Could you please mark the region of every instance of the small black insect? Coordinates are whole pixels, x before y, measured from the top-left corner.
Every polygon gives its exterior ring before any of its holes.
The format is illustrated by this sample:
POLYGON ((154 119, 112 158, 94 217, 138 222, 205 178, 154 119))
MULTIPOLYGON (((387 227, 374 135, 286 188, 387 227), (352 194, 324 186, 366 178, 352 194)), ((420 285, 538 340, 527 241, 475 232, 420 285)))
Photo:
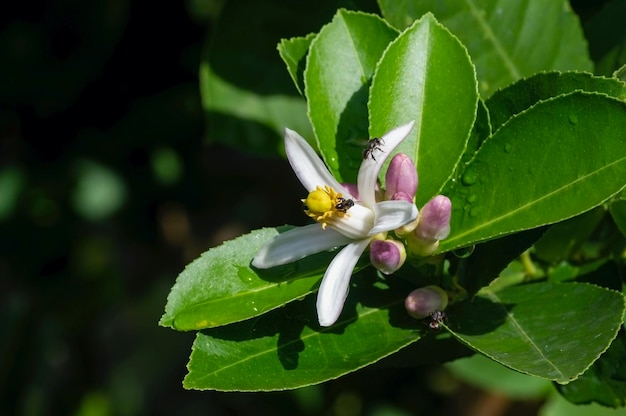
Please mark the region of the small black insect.
POLYGON ((440 325, 443 323, 446 318, 446 316, 445 312, 441 311, 435 311, 430 314, 430 315, 427 322, 425 322, 430 328, 436 331, 440 329, 440 325))
POLYGON ((363 151, 363 159, 368 159, 366 158, 370 157, 374 160, 376 160, 374 156, 374 150, 377 150, 383 152, 383 151, 380 146, 384 144, 383 139, 381 138, 374 138, 370 140, 369 140, 367 144, 365 149, 363 151))
POLYGON ((354 206, 354 201, 351 199, 347 199, 340 197, 339 196, 338 201, 338 202, 335 207, 338 211, 345 213, 352 207, 354 206))

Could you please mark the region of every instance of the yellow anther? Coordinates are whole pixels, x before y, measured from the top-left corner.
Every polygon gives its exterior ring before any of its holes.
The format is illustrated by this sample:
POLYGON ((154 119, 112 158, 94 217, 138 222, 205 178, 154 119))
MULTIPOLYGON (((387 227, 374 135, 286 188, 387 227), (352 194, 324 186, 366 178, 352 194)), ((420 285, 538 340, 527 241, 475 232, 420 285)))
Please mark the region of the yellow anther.
POLYGON ((310 192, 307 198, 302 200, 305 213, 309 216, 322 224, 323 229, 334 216, 341 218, 347 213, 348 209, 354 205, 354 201, 350 199, 344 199, 341 194, 336 192, 332 187, 326 186, 323 188, 319 186, 316 189, 310 192))

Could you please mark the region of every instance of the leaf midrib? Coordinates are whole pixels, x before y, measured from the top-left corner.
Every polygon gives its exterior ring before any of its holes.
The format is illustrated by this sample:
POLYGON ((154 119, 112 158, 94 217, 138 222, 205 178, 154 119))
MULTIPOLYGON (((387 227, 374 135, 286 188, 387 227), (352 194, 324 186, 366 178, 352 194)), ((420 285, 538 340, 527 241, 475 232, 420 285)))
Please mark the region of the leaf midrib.
POLYGON ((479 9, 476 5, 473 0, 465 0, 472 16, 474 17, 478 24, 485 34, 487 40, 491 42, 497 55, 501 57, 502 61, 513 79, 517 79, 521 78, 521 74, 516 65, 502 44, 495 35, 491 28, 481 14, 479 9))
MULTIPOLYGON (((558 380, 566 379, 566 377, 556 364, 553 363, 543 352, 543 351, 533 340, 527 333, 513 314, 506 310, 507 321, 511 324, 520 335, 520 339, 524 340, 536 353, 540 358, 552 368, 558 375, 558 380)), ((504 304, 503 300, 498 297, 496 293, 487 290, 483 292, 487 297, 495 303, 504 304)))
MULTIPOLYGON (((540 197, 520 206, 515 209, 507 211, 506 213, 491 220, 483 223, 460 234, 455 235, 454 238, 445 241, 448 243, 457 240, 461 240, 466 236, 470 234, 476 233, 480 230, 487 228, 497 223, 505 220, 515 215, 519 212, 528 209, 532 209, 533 206, 539 204, 543 201, 561 192, 563 192, 568 188, 572 187, 578 183, 599 174, 605 170, 611 168, 615 165, 620 163, 626 161, 626 157, 622 157, 609 164, 603 166, 599 169, 584 175, 577 179, 551 191, 540 197)), ((537 224, 532 227, 544 225, 546 224, 537 224)), ((483 236, 484 238, 488 238, 490 236, 483 236)), ((455 245, 452 243, 451 247, 455 245)))

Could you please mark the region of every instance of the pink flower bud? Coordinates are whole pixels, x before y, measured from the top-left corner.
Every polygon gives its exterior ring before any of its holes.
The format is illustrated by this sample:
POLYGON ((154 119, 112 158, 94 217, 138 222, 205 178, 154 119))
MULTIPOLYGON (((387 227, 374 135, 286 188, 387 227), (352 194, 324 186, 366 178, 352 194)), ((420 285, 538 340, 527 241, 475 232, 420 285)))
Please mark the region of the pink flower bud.
POLYGON ((432 199, 420 210, 418 226, 415 231, 416 236, 421 240, 427 242, 433 242, 447 238, 450 233, 451 201, 448 197, 439 194, 432 199))
POLYGON ((405 309, 410 316, 416 319, 422 319, 430 316, 437 311, 443 311, 447 307, 448 301, 448 296, 446 292, 438 286, 432 285, 413 290, 405 300, 405 309))
POLYGON ((403 193, 409 196, 411 202, 412 202, 416 192, 418 183, 418 179, 416 167, 408 155, 400 153, 393 157, 388 168, 385 179, 385 199, 393 199, 393 195, 397 193, 403 193))
POLYGON ((412 197, 408 194, 404 192, 395 192, 390 199, 393 200, 403 200, 412 203, 414 202, 413 197, 412 197))
POLYGON ((401 268, 406 259, 406 251, 403 244, 394 240, 373 240, 370 245, 370 261, 373 266, 385 274, 391 274, 401 268))

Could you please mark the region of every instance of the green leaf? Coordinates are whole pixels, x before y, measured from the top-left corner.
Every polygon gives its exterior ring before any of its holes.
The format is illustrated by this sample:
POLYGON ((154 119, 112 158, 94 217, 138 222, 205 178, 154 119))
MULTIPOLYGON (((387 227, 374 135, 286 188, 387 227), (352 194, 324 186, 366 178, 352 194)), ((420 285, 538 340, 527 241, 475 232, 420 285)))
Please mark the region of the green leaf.
POLYGON ((370 136, 379 137, 393 128, 415 119, 415 125, 409 137, 398 147, 398 151, 408 154, 416 163, 420 181, 416 201, 419 207, 439 192, 452 173, 463 154, 477 113, 478 97, 474 69, 464 46, 430 15, 426 15, 399 36, 389 47, 380 61, 372 82, 369 105, 370 119, 370 136))
POLYGON ((626 200, 618 200, 611 203, 609 210, 614 221, 617 227, 624 236, 626 236, 626 200))
POLYGON ((593 208, 617 193, 625 186, 626 168, 626 104, 604 95, 580 91, 541 102, 510 120, 486 140, 467 167, 463 176, 449 185, 449 196, 452 202, 451 236, 440 244, 439 251, 445 251, 514 232, 564 220, 593 208))
MULTIPOLYGON (((348 303, 339 321, 333 327, 320 330, 315 317, 315 298, 311 296, 251 320, 198 333, 188 365, 189 372, 184 381, 184 388, 191 389, 233 391, 263 391, 293 389, 333 379, 373 363, 418 340, 420 332, 416 329, 425 326, 407 317, 403 304, 404 296, 399 297, 393 292, 390 297, 385 290, 373 290, 367 302, 372 308, 348 303)), ((361 292, 358 297, 361 302, 364 297, 361 292)))
POLYGON ((449 328, 457 338, 472 348, 502 364, 521 372, 564 383, 574 380, 588 368, 609 346, 623 322, 625 307, 624 297, 621 293, 589 284, 579 283, 554 284, 550 283, 538 283, 506 288, 497 292, 487 289, 472 299, 449 308, 449 328))
POLYGON ((367 101, 370 82, 377 62, 390 41, 396 37, 397 32, 378 16, 357 12, 339 10, 331 22, 322 28, 319 34, 311 43, 305 74, 305 91, 308 102, 309 116, 325 162, 338 180, 356 183, 356 178, 362 157, 362 150, 367 141, 367 101))
POLYGON ((613 76, 617 79, 623 82, 626 82, 626 65, 621 66, 621 67, 614 71, 613 76))
POLYGON ((596 402, 611 407, 622 407, 626 405, 626 337, 624 331, 621 331, 609 349, 582 375, 576 380, 566 385, 557 386, 558 390, 562 394, 571 402, 578 404, 583 404, 592 402, 596 402))
POLYGON ((330 260, 331 253, 323 253, 286 265, 267 270, 258 270, 251 268, 250 262, 262 245, 278 233, 275 229, 261 229, 227 242, 206 252, 187 266, 179 276, 168 297, 165 312, 160 321, 160 325, 183 331, 215 327, 244 320, 264 313, 315 291, 330 260))
POLYGON ((543 260, 554 264, 569 259, 570 257, 592 233, 604 217, 606 210, 602 207, 598 207, 580 215, 559 223, 553 225, 539 241, 535 245, 535 252, 538 257, 543 260))
POLYGON ((625 415, 623 409, 616 409, 608 408, 604 406, 596 404, 584 405, 577 405, 570 402, 558 394, 553 394, 542 407, 539 416, 621 416, 625 415))
POLYGON ((591 57, 595 64, 594 73, 604 75, 609 75, 622 65, 626 64, 626 27, 624 24, 624 19, 626 15, 626 2, 622 1, 614 1, 598 3, 599 7, 583 19, 584 31, 589 44, 589 49, 591 57))
POLYGON ((461 271, 459 278, 459 282, 467 291, 471 296, 483 287, 489 285, 509 264, 526 250, 546 232, 545 227, 533 229, 485 242, 477 245, 471 255, 465 259, 456 260, 463 266, 458 267, 461 271))
POLYGON ((316 34, 312 33, 304 37, 297 37, 289 39, 282 39, 277 48, 281 57, 287 66, 287 69, 293 81, 301 95, 304 95, 304 71, 306 64, 306 57, 310 46, 316 34))
POLYGON ((520 400, 545 397, 552 388, 550 381, 540 378, 529 376, 509 369, 479 354, 470 357, 461 359, 445 365, 455 376, 472 385, 491 392, 498 392, 507 396, 508 398, 520 400))
POLYGON ((537 74, 527 79, 521 80, 495 93, 487 100, 486 104, 489 109, 492 124, 494 132, 513 116, 527 109, 540 101, 578 90, 603 93, 622 100, 626 100, 626 84, 616 79, 596 77, 589 73, 573 72, 563 73, 552 72, 537 74))
POLYGON ((498 0, 445 2, 437 0, 378 0, 383 16, 397 28, 402 29, 427 12, 431 12, 466 45, 475 65, 482 97, 487 97, 497 90, 523 77, 528 76, 540 71, 553 70, 593 70, 592 63, 588 56, 587 45, 577 17, 572 11, 567 0, 524 0, 504 3, 498 0))
POLYGON ((331 2, 316 4, 305 2, 261 2, 254 0, 239 0, 235 2, 223 2, 215 28, 203 50, 199 73, 201 99, 207 122, 207 140, 223 143, 249 153, 273 155, 282 151, 282 140, 285 126, 295 130, 305 137, 312 137, 312 130, 307 117, 305 100, 298 95, 279 55, 276 51, 276 41, 292 33, 309 33, 320 27, 334 12, 336 5, 331 2))
POLYGON ((297 131, 305 137, 309 137, 313 134, 306 115, 306 104, 303 98, 281 94, 269 95, 263 95, 256 92, 228 82, 214 71, 209 62, 200 63, 200 89, 203 107, 211 121, 211 137, 230 146, 235 146, 247 152, 274 154, 282 150, 282 137, 286 126, 297 131))

